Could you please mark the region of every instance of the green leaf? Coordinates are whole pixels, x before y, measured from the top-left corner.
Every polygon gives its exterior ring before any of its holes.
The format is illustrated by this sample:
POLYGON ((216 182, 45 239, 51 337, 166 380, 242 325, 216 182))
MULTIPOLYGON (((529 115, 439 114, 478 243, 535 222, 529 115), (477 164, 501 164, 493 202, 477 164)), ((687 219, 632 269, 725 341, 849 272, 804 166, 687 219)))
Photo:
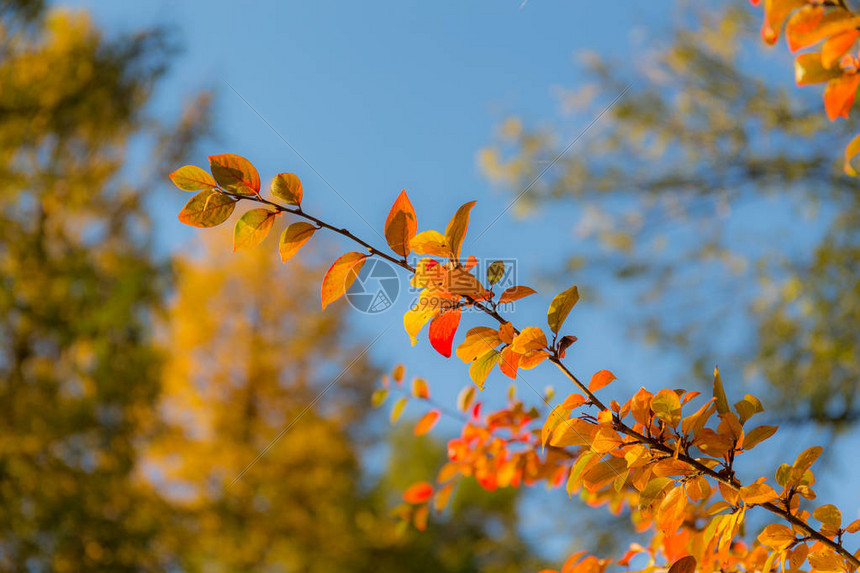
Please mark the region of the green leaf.
POLYGON ((265 209, 261 208, 251 210, 243 214, 236 224, 234 230, 234 235, 233 248, 234 252, 245 250, 255 247, 266 238, 273 224, 276 213, 265 209))
POLYGON ((500 352, 494 349, 483 354, 471 363, 469 371, 470 376, 474 383, 482 390, 486 379, 494 366, 495 366, 499 359, 500 352))
POLYGON ((279 242, 279 252, 282 262, 285 262, 297 254, 301 248, 313 235, 316 230, 315 226, 307 222, 296 222, 285 228, 281 235, 279 242))
POLYGON ((489 265, 486 272, 487 280, 490 285, 493 285, 499 282, 504 275, 505 266, 503 261, 495 261, 489 265))
POLYGON ((303 190, 301 181, 295 174, 289 173, 282 173, 275 176, 271 182, 270 189, 273 196, 280 199, 289 204, 300 206, 303 195, 303 190))
POLYGON ((245 158, 235 154, 209 155, 210 169, 214 178, 223 189, 235 193, 245 195, 255 195, 259 193, 260 187, 259 174, 252 164, 245 158))
POLYGON ((212 227, 222 223, 229 218, 234 209, 236 200, 219 191, 201 191, 189 200, 180 212, 178 217, 181 222, 188 225, 198 227, 212 227))
POLYGON ((201 168, 193 165, 188 165, 180 168, 170 174, 170 178, 179 189, 186 191, 193 191, 208 190, 217 188, 217 183, 211 175, 201 168))
POLYGON ((550 305, 548 313, 548 324, 553 333, 557 334, 567 317, 573 307, 579 299, 579 294, 576 284, 574 286, 559 294, 554 298, 550 305))

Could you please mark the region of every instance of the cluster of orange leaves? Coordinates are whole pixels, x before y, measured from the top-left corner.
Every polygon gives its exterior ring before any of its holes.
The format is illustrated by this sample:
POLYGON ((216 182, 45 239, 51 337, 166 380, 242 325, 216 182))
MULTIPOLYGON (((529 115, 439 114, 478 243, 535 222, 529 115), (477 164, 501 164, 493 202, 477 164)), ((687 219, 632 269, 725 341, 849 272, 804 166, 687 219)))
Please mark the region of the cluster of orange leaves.
MULTIPOLYGON (((481 326, 470 329, 456 350, 475 384, 461 391, 454 414, 462 423, 461 435, 448 443, 448 461, 433 483, 421 482, 408 487, 396 515, 422 529, 426 527, 431 507, 443 511, 458 480, 474 477, 484 488, 531 486, 541 482, 576 493, 589 505, 607 505, 613 513, 628 509, 638 530, 654 532, 649 546, 634 545, 619 561, 575 554, 563 565, 562 573, 601 573, 614 562, 629 569, 634 559, 643 564, 639 571, 652 573, 667 559, 671 573, 699 571, 769 571, 778 565, 782 571, 796 572, 808 562, 813 572, 855 571, 857 561, 841 545, 843 534, 860 531, 860 519, 843 527, 840 510, 827 504, 810 511, 800 508, 801 499, 815 500, 812 466, 823 449, 813 446, 776 470, 774 490, 763 476, 744 486, 735 475, 734 460, 776 433, 776 426, 746 427, 749 420, 764 409, 758 399, 748 394, 731 409, 716 370, 713 396, 695 409, 690 404, 700 393, 665 389, 654 394, 642 388, 623 405, 613 400, 607 408, 596 395, 616 378, 606 370, 596 373, 586 388, 560 362, 576 337, 558 334, 579 297, 576 285, 553 297, 546 316, 552 339, 540 327, 528 326, 519 331, 498 313, 500 305, 535 293, 529 287, 513 286, 498 295, 492 290, 505 269, 500 260, 487 267, 486 286, 473 273, 475 257, 460 258, 473 201, 459 208, 444 231, 417 232, 417 216, 404 190, 396 200, 385 222, 385 237, 396 258, 301 210, 302 182, 293 173, 276 174, 270 185, 271 200, 262 196, 259 174, 250 162, 237 155, 210 156, 210 174, 196 166, 184 166, 170 175, 179 189, 196 192, 178 215, 183 223, 207 228, 226 222, 241 199, 263 205, 245 212, 234 225, 234 251, 255 247, 268 235, 277 217, 286 213, 306 220, 290 223, 281 234, 278 248, 283 262, 293 257, 318 229, 326 228, 361 244, 367 252, 349 252, 337 259, 323 278, 321 292, 323 309, 346 293, 367 258, 378 255, 412 272, 412 284, 422 290, 417 303, 404 315, 404 326, 413 344, 428 321, 431 346, 450 358, 463 307, 474 306, 498 322, 498 327, 481 326), (509 393, 508 407, 485 415, 475 397, 496 365, 503 374, 516 380, 519 369, 530 369, 549 359, 581 388, 552 409, 541 427, 536 424, 542 415, 509 393), (749 546, 740 535, 748 509, 761 505, 788 522, 768 525, 749 546), (411 254, 424 255, 413 268, 406 259, 411 254)), ((430 432, 445 410, 431 400, 428 382, 415 377, 410 394, 403 390, 404 372, 399 366, 372 396, 373 405, 379 408, 393 391, 403 394, 392 406, 391 421, 398 421, 410 397, 432 406, 415 424, 416 436, 430 432)), ((767 4, 772 18, 776 0, 767 4)))
MULTIPOLYGON (((778 504, 804 523, 820 522, 820 531, 832 540, 860 530, 860 519, 843 526, 841 513, 834 505, 823 505, 811 512, 800 508, 800 499, 815 500, 813 465, 823 448, 811 447, 775 471, 776 490, 761 477, 743 486, 732 471, 736 457, 753 449, 776 433, 776 426, 746 426, 751 418, 764 410, 757 398, 747 395, 730 409, 719 375, 715 372, 714 396, 696 408, 688 406, 700 393, 665 389, 653 394, 642 388, 623 405, 613 401, 609 409, 592 414, 584 411, 595 404, 578 392, 569 395, 549 413, 541 427, 537 410, 526 406, 510 392, 508 407, 482 416, 480 403, 473 404, 475 386, 465 387, 458 397, 457 410, 463 414, 461 434, 448 442, 448 461, 439 471, 434 484, 420 481, 407 489, 395 514, 423 530, 432 509, 443 511, 458 480, 474 477, 484 488, 531 486, 544 481, 549 488, 565 487, 569 495, 577 494, 590 506, 606 505, 616 515, 626 508, 637 530, 654 532, 649 547, 633 544, 621 559, 602 559, 580 552, 567 559, 561 573, 601 573, 614 564, 628 569, 637 558, 638 571, 649 572, 660 569, 661 558, 673 563, 673 571, 769 571, 778 566, 784 571, 799 571, 807 561, 813 571, 850 571, 855 568, 824 543, 809 539, 804 528, 776 523, 766 526, 751 546, 741 538, 747 510, 761 504, 778 504), (649 440, 640 440, 618 431, 616 421, 629 419, 631 429, 649 440), (701 467, 709 468, 723 479, 706 474, 701 467)), ((589 385, 589 392, 596 392, 616 379, 609 371, 596 372, 589 385)), ((392 375, 397 385, 402 383, 403 369, 399 366, 392 375)), ((416 434, 424 433, 423 417, 416 425, 416 434)), ((382 391, 387 392, 391 381, 385 376, 382 391)), ((397 403, 391 412, 403 410, 397 403)))
MULTIPOLYGON (((795 61, 795 76, 799 86, 826 83, 823 97, 825 110, 831 122, 839 117, 848 118, 860 83, 860 59, 856 50, 860 32, 860 15, 849 8, 845 0, 764 0, 764 20, 762 28, 762 38, 769 44, 775 44, 783 28, 788 47, 792 52, 820 45, 819 50, 799 54, 795 61)), ((860 135, 850 142, 845 151, 844 170, 848 175, 858 176, 850 161, 860 152, 860 135)), ((752 5, 759 5, 761 0, 751 0, 752 5)))

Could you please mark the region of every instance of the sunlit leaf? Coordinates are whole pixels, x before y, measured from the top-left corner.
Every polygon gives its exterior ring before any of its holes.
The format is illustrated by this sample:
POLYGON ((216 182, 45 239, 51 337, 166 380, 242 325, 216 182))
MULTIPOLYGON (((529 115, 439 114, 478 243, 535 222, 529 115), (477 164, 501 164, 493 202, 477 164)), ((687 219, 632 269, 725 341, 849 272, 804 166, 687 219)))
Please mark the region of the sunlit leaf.
POLYGON ((394 203, 385 222, 385 237, 391 249, 399 255, 405 257, 411 253, 410 244, 417 231, 417 218, 413 207, 404 189, 394 203))
POLYGON ((800 454, 797 457, 793 465, 793 470, 798 470, 802 472, 810 468, 821 454, 824 449, 820 446, 814 446, 805 450, 800 454))
POLYGON ((842 523, 842 512, 834 505, 828 504, 819 507, 815 509, 812 515, 813 517, 824 524, 836 529, 840 528, 842 523))
POLYGON ((758 535, 758 540, 764 545, 778 549, 782 549, 789 546, 795 539, 795 535, 789 527, 781 524, 770 524, 758 535))
POLYGON ((429 230, 417 234, 411 239, 410 244, 411 249, 417 254, 422 255, 429 255, 443 257, 453 257, 451 246, 447 239, 437 231, 429 230))
POLYGON ((729 405, 721 379, 718 368, 715 365, 714 374, 714 381, 713 394, 718 414, 724 414, 729 412, 729 405))
POLYGON ((519 357, 518 367, 525 370, 534 368, 551 356, 546 350, 537 349, 526 352, 519 357))
POLYGON ((747 394, 744 399, 734 404, 734 407, 737 412, 740 423, 743 424, 750 418, 757 413, 764 412, 764 409, 759 400, 755 397, 749 394, 747 394))
POLYGON ((451 356, 453 340, 459 324, 462 311, 458 308, 456 309, 444 312, 431 321, 428 334, 429 340, 434 349, 447 358, 451 356))
POLYGON ((556 296, 551 303, 548 312, 548 324, 553 333, 557 334, 567 317, 573 307, 579 299, 578 287, 576 285, 564 291, 556 296))
POLYGON ((502 342, 500 338, 497 330, 487 327, 476 327, 469 330, 464 341, 457 347, 456 354, 462 361, 468 363, 485 354, 490 350, 495 348, 502 342))
POLYGON ((834 68, 841 58, 853 47, 860 36, 860 31, 854 29, 829 37, 822 46, 821 57, 821 64, 826 68, 834 68))
POLYGON ((429 482, 423 481, 412 484, 408 487, 403 494, 403 500, 407 503, 414 505, 424 503, 430 499, 435 491, 433 487, 429 482))
POLYGON ((641 492, 639 499, 639 510, 647 510, 657 501, 662 499, 664 494, 665 490, 674 484, 674 480, 666 477, 658 477, 649 481, 641 492))
POLYGON ((825 110, 829 119, 834 122, 837 117, 848 118, 850 110, 853 104, 860 81, 860 74, 852 73, 829 81, 824 92, 824 100, 825 110))
POLYGON ((826 10, 821 6, 806 5, 791 16, 786 25, 786 37, 790 50, 793 51, 813 45, 831 36, 855 29, 860 25, 860 17, 848 10, 840 9, 826 10))
POLYGON ((334 262, 323 279, 321 291, 322 308, 325 309, 325 307, 343 296, 353 283, 368 256, 368 255, 356 252, 351 252, 343 255, 334 262))
POLYGON ((303 189, 302 184, 298 176, 292 173, 280 173, 273 178, 270 185, 270 190, 273 196, 291 205, 300 205, 303 197, 303 189))
POLYGON ((663 499, 657 511, 655 520, 657 525, 661 531, 668 535, 674 534, 680 527, 684 521, 685 511, 688 501, 683 486, 679 485, 671 489, 663 499))
POLYGON ((269 210, 260 208, 251 210, 243 214, 234 227, 233 246, 233 252, 250 249, 256 246, 264 240, 270 231, 277 213, 269 210))
POLYGON ((513 350, 510 346, 506 346, 501 351, 499 359, 499 367, 501 372, 508 377, 512 379, 516 379, 520 360, 522 355, 513 351, 513 350))
POLYGON ((218 184, 210 174, 201 168, 193 165, 187 165, 178 169, 170 174, 170 178, 179 189, 186 191, 193 191, 210 190, 216 188, 218 184))
POLYGON ((536 327, 526 327, 514 338, 511 346, 514 352, 524 354, 533 350, 544 349, 547 345, 547 341, 546 336, 540 328, 536 327))
POLYGON ((285 262, 297 254, 301 248, 313 235, 317 228, 313 224, 306 222, 296 222, 286 227, 282 233, 279 242, 279 252, 282 262, 285 262))
POLYGON ((454 484, 447 484, 439 489, 433 499, 434 510, 438 513, 444 510, 447 506, 454 488, 454 484))
POLYGON ((615 375, 611 372, 607 370, 601 370, 592 376, 588 386, 589 391, 595 392, 603 388, 616 379, 615 375))
POLYGON ((514 286, 503 291, 499 298, 498 304, 504 304, 518 300, 536 293, 535 289, 525 286, 514 286))
POLYGON ((516 335, 516 332, 511 322, 507 321, 499 326, 498 333, 499 331, 499 339, 506 344, 510 344, 513 340, 516 335))
POLYGON ((598 431, 598 427, 594 424, 578 418, 562 419, 554 428, 549 439, 549 444, 557 447, 590 446, 598 431))
POLYGON ((493 367, 498 361, 500 354, 497 350, 490 350, 473 361, 469 369, 469 376, 476 385, 482 390, 486 379, 493 367))
POLYGON ((654 413, 670 427, 675 427, 681 420, 682 411, 679 396, 672 390, 666 389, 662 389, 652 398, 650 406, 654 413))
POLYGON ((798 86, 811 85, 826 82, 830 80, 841 76, 843 72, 839 69, 829 69, 822 65, 821 53, 816 52, 814 53, 806 53, 798 55, 795 61, 795 78, 798 86))
POLYGON ((254 195, 259 193, 260 187, 259 175, 255 167, 245 158, 235 154, 209 155, 210 169, 214 178, 223 189, 237 194, 248 195, 254 195))
POLYGON ((588 470, 582 477, 582 481, 585 488, 591 492, 595 492, 605 487, 620 476, 626 475, 627 469, 625 460, 619 458, 611 457, 608 459, 600 462, 588 470))
POLYGON ((214 191, 202 191, 190 199, 180 212, 178 217, 181 223, 197 227, 212 227, 222 223, 228 219, 234 210, 236 200, 223 193, 214 191))
POLYGON ((414 435, 419 436, 425 434, 432 430, 432 429, 440 417, 440 412, 436 410, 431 410, 424 415, 416 424, 414 430, 414 435))
POLYGON ((746 434, 743 441, 743 446, 744 450, 750 450, 763 441, 774 435, 778 428, 777 426, 760 426, 755 428, 746 434))
POLYGON ((497 260, 490 264, 487 269, 486 273, 488 284, 493 285, 499 282, 504 275, 505 266, 503 261, 497 260))
POLYGON ((466 233, 468 226, 471 208, 477 203, 475 201, 471 201, 461 206, 452 218, 446 229, 445 237, 451 250, 453 259, 459 259, 462 243, 466 233))
POLYGON ((777 499, 778 495, 771 487, 763 483, 755 483, 748 486, 741 487, 739 493, 742 500, 748 504, 761 504, 771 502, 777 499))
POLYGON ((810 565, 817 572, 825 573, 826 572, 842 572, 846 570, 844 561, 829 548, 825 548, 821 550, 809 553, 807 557, 810 565))

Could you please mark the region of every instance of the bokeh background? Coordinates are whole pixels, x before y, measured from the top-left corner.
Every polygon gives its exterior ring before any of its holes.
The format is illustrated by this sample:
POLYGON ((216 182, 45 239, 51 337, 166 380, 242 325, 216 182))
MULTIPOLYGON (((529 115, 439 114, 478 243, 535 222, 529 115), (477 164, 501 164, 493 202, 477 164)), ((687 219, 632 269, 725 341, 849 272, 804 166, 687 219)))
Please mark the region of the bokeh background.
MULTIPOLYGON (((577 282, 583 296, 567 325, 579 339, 567 356, 581 378, 607 367, 620 378, 607 392, 620 399, 641 386, 708 389, 716 363, 731 395, 757 394, 781 432, 745 469, 765 475, 809 445, 827 443, 826 470, 818 473, 821 503, 837 502, 850 520, 860 516, 857 457, 860 359, 860 212, 856 182, 842 175, 838 157, 857 125, 825 120, 817 88, 795 88, 790 54, 760 46, 758 13, 744 3, 568 3, 534 0, 503 2, 124 2, 3 0, 0 20, 0 171, 0 569, 11 571, 525 571, 556 563, 579 547, 606 554, 636 539, 623 519, 566 499, 564 492, 458 489, 453 505, 421 533, 402 527, 390 513, 406 484, 435 475, 457 423, 443 421, 431 437, 414 438, 407 420, 391 428, 387 411, 372 411, 368 400, 381 375, 397 364, 428 380, 435 399, 450 404, 469 378, 463 364, 436 354, 424 340, 412 349, 400 321, 411 299, 404 281, 397 302, 386 312, 362 315, 342 301, 320 314, 318 285, 330 261, 348 247, 336 237, 316 238, 300 259, 280 264, 272 238, 254 252, 232 254, 229 229, 193 231, 175 219, 187 196, 171 186, 165 175, 186 162, 206 166, 208 154, 237 153, 253 161, 264 178, 293 171, 305 182, 304 208, 375 243, 393 199, 405 187, 424 229, 443 228, 460 203, 477 199, 463 251, 484 260, 513 259, 519 281, 540 291, 515 307, 518 322, 540 323, 551 295, 577 282)), ((518 395, 541 405, 531 388, 568 390, 548 365, 530 371, 518 395)), ((505 403, 509 381, 494 373, 480 398, 490 406, 505 403)))

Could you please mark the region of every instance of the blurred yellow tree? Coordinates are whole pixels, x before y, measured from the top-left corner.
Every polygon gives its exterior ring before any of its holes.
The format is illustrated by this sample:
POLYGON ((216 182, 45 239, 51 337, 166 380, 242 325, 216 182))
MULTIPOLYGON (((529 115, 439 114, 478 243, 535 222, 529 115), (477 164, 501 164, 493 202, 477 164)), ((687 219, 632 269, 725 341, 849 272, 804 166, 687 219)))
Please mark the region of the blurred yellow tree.
POLYGON ((225 256, 222 252, 230 237, 218 231, 207 233, 202 255, 182 259, 177 263, 176 290, 163 340, 170 356, 166 365, 161 407, 168 429, 152 447, 149 457, 156 481, 182 517, 175 550, 187 570, 224 571, 375 571, 381 569, 419 571, 516 571, 533 556, 516 532, 516 493, 480 494, 465 502, 470 519, 456 518, 425 536, 406 534, 388 514, 391 500, 412 477, 442 464, 437 443, 416 447, 415 438, 395 440, 389 472, 380 482, 361 468, 360 461, 370 430, 366 422, 367 404, 378 374, 369 364, 360 347, 344 348, 343 305, 318 313, 318 282, 326 268, 295 259, 284 265, 266 248, 225 256), (485 539, 489 518, 508 524, 504 540, 485 539), (483 538, 484 549, 476 553, 474 544, 483 538))
POLYGON ((145 116, 145 104, 167 61, 163 37, 153 31, 106 40, 84 14, 56 10, 44 13, 40 2, 3 2, 0 20, 0 302, 0 569, 7 571, 91 571, 159 569, 167 564, 156 537, 165 519, 165 505, 137 475, 136 445, 155 429, 153 405, 159 389, 160 354, 149 340, 153 314, 161 307, 167 269, 151 255, 147 217, 141 204, 143 190, 152 193, 152 180, 126 178, 126 150, 132 141, 141 141, 152 166, 176 160, 205 125, 192 113, 171 130, 145 116))

